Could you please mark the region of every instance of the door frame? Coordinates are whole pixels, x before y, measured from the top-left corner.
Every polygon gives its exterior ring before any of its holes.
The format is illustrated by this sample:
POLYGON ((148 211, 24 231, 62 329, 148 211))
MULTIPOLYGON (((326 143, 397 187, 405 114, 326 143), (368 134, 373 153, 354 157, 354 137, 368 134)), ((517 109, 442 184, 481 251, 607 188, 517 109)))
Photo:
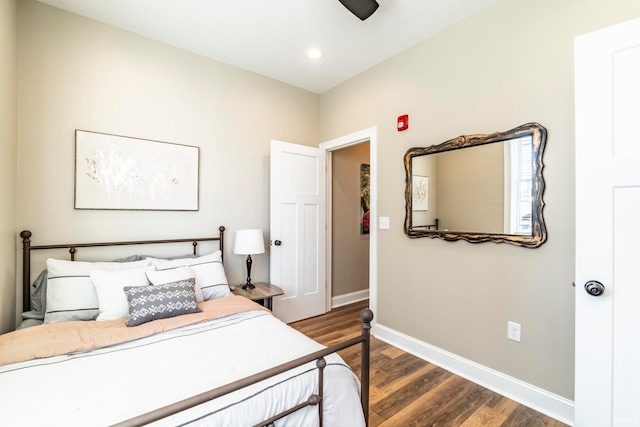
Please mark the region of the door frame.
MULTIPOLYGON (((332 267, 332 234, 329 232, 332 228, 332 151, 369 141, 370 145, 370 223, 369 246, 369 307, 375 314, 377 310, 377 210, 377 125, 359 131, 324 142, 318 146, 326 152, 327 175, 326 192, 327 199, 326 203, 327 211, 326 256, 326 283, 327 287, 326 298, 326 308, 331 309, 332 289, 331 275, 332 267)), ((372 322, 372 334, 375 330, 376 321, 375 316, 372 322)))

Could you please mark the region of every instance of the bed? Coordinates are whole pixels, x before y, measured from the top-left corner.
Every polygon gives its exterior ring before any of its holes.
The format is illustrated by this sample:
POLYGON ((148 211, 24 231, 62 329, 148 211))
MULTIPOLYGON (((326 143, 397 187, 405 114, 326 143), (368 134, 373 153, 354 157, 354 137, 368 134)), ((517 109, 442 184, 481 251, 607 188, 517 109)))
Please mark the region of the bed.
POLYGON ((370 310, 362 310, 362 334, 330 347, 322 346, 277 319, 264 307, 243 297, 230 294, 223 266, 224 227, 219 227, 220 236, 204 238, 32 246, 30 232, 23 230, 23 276, 25 321, 20 329, 0 336, 0 425, 77 426, 133 425, 183 426, 366 426, 368 419, 370 310), (109 262, 75 260, 78 249, 105 246, 176 244, 192 242, 193 254, 169 258, 137 255, 109 262), (35 293, 31 289, 31 252, 35 251, 68 248, 71 260, 47 258, 47 269, 37 277, 35 293), (361 346, 361 370, 358 377, 336 352, 354 345, 361 346), (197 255, 198 242, 211 241, 219 243, 219 249, 209 254, 197 255))

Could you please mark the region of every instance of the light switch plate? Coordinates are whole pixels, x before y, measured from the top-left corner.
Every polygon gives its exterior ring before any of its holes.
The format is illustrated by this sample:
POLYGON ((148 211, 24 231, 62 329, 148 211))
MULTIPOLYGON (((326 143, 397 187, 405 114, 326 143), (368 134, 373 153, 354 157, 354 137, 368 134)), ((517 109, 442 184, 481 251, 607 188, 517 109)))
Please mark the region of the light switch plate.
POLYGON ((379 228, 382 229, 389 229, 390 227, 389 217, 380 217, 379 220, 379 228))

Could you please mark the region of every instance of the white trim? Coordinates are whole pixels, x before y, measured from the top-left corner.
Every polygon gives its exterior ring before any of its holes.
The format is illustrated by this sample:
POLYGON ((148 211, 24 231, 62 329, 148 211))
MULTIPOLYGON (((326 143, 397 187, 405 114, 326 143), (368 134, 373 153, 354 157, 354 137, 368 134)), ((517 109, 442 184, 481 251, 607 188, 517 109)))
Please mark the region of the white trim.
POLYGON ((373 127, 369 128, 359 131, 331 140, 322 143, 318 146, 328 151, 332 151, 337 149, 344 148, 364 142, 368 140, 374 142, 370 140, 374 137, 377 141, 377 127, 373 127))
POLYGON ((351 293, 335 296, 331 298, 331 307, 332 309, 368 299, 369 297, 369 289, 363 289, 365 290, 356 291, 351 293))
MULTIPOLYGON (((378 224, 377 195, 377 178, 378 174, 377 153, 377 126, 373 126, 320 144, 319 148, 327 150, 327 164, 330 171, 331 151, 346 147, 367 141, 370 143, 370 224, 378 224)), ((369 307, 375 314, 377 311, 377 236, 378 230, 377 226, 370 226, 369 247, 370 252, 369 259, 369 307)), ((331 184, 330 180, 331 176, 328 172, 327 177, 327 226, 331 227, 331 202, 331 184)), ((327 268, 330 268, 331 250, 330 241, 328 238, 327 243, 327 268)), ((326 278, 328 288, 327 292, 330 296, 331 286, 331 270, 327 270, 326 278)), ((370 332, 375 333, 377 319, 375 317, 371 323, 372 328, 370 332)), ((327 232, 327 237, 331 234, 327 232)))
POLYGON ((573 425, 574 415, 574 402, 570 400, 482 365, 421 341, 382 325, 378 324, 375 337, 462 377, 526 406, 569 425, 573 425))
POLYGON ((323 147, 319 148, 325 149, 326 163, 326 183, 325 187, 326 207, 326 219, 325 238, 326 242, 325 247, 325 269, 326 267, 325 281, 327 289, 325 293, 326 297, 325 307, 327 312, 331 310, 332 306, 332 271, 333 267, 332 262, 332 252, 333 244, 331 231, 333 226, 332 223, 333 219, 332 214, 333 210, 332 181, 333 174, 332 161, 332 151, 327 150, 323 147))

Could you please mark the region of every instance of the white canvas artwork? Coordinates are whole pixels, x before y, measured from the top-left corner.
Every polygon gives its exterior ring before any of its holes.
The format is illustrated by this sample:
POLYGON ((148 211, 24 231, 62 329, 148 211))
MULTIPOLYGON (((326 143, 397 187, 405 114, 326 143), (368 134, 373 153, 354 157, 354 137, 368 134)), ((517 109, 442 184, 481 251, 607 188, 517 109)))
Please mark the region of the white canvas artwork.
POLYGON ((412 210, 417 211, 428 211, 429 181, 429 177, 413 175, 412 180, 412 210))
POLYGON ((171 210, 181 210, 196 211, 198 207, 199 147, 134 138, 86 131, 76 130, 75 187, 75 209, 171 210))

